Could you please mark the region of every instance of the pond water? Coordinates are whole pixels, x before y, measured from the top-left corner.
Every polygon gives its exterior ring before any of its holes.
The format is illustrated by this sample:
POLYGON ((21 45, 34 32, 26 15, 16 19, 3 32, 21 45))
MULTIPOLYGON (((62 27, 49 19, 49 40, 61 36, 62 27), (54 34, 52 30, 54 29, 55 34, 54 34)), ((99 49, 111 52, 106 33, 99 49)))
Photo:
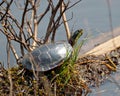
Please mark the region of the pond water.
MULTIPOLYGON (((106 38, 110 39, 111 37, 112 39, 111 27, 109 17, 109 11, 107 1, 109 0, 82 0, 79 4, 75 6, 67 12, 66 13, 68 19, 71 18, 73 12, 73 18, 69 23, 70 30, 74 30, 82 28, 83 30, 84 28, 84 36, 82 37, 88 36, 88 43, 85 44, 82 49, 84 51, 82 51, 83 53, 93 48, 96 44, 103 42, 107 40, 106 38), (96 38, 100 38, 99 40, 100 42, 99 41, 98 43, 96 38), (105 35, 107 36, 105 37, 101 37, 105 35), (89 43, 90 40, 92 40, 93 41, 89 43)), ((120 92, 118 86, 117 87, 115 83, 108 82, 104 85, 100 86, 100 88, 93 88, 93 93, 89 96, 108 96, 106 95, 113 96, 119 96, 120 92)), ((112 23, 113 29, 119 29, 120 27, 120 10, 119 12, 120 6, 120 0, 110 0, 112 19, 112 23)), ((6 41, 4 36, 0 32, 0 61, 4 63, 6 67, 6 41)), ((65 31, 63 27, 60 27, 56 35, 56 40, 66 40, 65 31)), ((113 78, 117 79, 117 82, 120 83, 120 74, 119 72, 113 76, 115 77, 113 78)), ((14 63, 15 64, 14 56, 11 53, 11 65, 12 67, 14 63)), ((38 29, 42 32, 39 34, 43 34, 44 37, 44 31, 43 27, 40 29, 38 29)), ((120 31, 119 31, 114 34, 120 35, 120 31)), ((46 26, 46 24, 47 23, 43 22, 43 26, 46 26)), ((42 5, 44 9, 44 7, 46 5, 42 5)), ((15 10, 15 14, 17 11, 13 8, 15 10)), ((18 14, 19 16, 19 13, 18 14)))
POLYGON ((94 87, 90 89, 92 89, 92 93, 90 93, 90 96, 120 96, 120 69, 117 70, 119 71, 115 72, 117 73, 111 74, 111 76, 109 76, 107 80, 101 85, 99 86, 101 87, 98 87, 94 88, 94 87))

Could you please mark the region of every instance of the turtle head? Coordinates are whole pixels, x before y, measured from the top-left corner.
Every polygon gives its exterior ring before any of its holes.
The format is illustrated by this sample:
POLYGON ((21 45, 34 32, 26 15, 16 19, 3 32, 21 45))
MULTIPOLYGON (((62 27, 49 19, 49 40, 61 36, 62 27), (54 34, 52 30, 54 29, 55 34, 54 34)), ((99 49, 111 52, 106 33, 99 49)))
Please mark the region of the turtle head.
POLYGON ((74 46, 80 37, 83 33, 83 29, 79 29, 81 30, 76 30, 72 36, 71 37, 69 41, 69 43, 72 45, 70 46, 74 46))

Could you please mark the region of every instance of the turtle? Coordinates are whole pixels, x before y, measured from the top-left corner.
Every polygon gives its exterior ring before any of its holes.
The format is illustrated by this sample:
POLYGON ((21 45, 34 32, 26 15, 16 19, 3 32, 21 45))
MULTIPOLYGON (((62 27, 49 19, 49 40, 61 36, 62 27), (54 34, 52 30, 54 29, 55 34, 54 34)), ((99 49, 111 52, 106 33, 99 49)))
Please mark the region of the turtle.
POLYGON ((76 30, 67 43, 67 41, 62 41, 51 43, 46 44, 42 45, 30 52, 29 52, 23 56, 21 63, 23 67, 29 70, 33 70, 41 72, 45 72, 53 69, 61 65, 61 61, 62 63, 65 59, 70 57, 73 51, 73 47, 77 41, 83 33, 83 29, 79 29, 81 30, 76 30))

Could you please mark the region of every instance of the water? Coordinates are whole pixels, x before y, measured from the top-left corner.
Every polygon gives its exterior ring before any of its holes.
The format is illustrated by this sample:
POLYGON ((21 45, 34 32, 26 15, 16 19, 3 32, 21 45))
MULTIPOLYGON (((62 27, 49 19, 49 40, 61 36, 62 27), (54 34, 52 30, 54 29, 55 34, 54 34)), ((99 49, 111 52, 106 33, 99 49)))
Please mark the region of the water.
MULTIPOLYGON (((109 36, 111 36, 112 36, 110 28, 110 24, 109 15, 108 9, 107 0, 82 0, 79 4, 73 7, 73 8, 66 12, 67 17, 68 19, 71 18, 73 12, 73 18, 70 22, 69 20, 69 26, 71 31, 74 30, 79 29, 81 28, 85 30, 84 32, 84 36, 83 37, 87 35, 88 37, 88 42, 89 40, 93 42, 89 42, 85 44, 87 45, 84 45, 82 50, 83 53, 93 48, 95 44, 103 42, 108 39, 105 38, 113 38, 109 36), (103 38, 105 34, 106 36, 107 37, 103 38), (98 37, 100 38, 98 41, 98 37), (109 35, 108 34, 109 32, 109 35)), ((114 83, 109 83, 108 81, 107 85, 103 85, 98 88, 93 89, 93 93, 89 96, 108 96, 106 95, 113 96, 119 96, 120 92, 118 88, 114 83)), ((119 30, 120 26, 120 11, 119 13, 120 5, 120 0, 110 0, 111 2, 111 8, 112 20, 112 24, 114 29, 118 28, 119 30)), ((6 67, 6 39, 0 32, 0 61, 4 63, 6 67)), ((56 38, 57 42, 59 40, 66 40, 66 38, 65 31, 63 26, 62 26, 56 31, 58 31, 56 35, 57 35, 56 38)), ((41 26, 43 27, 39 27, 39 28, 40 34, 39 32, 40 37, 44 36, 45 34, 46 24, 49 18, 46 17, 42 23, 41 26)), ((21 18, 19 14, 21 13, 16 14, 17 10, 14 5, 12 8, 13 13, 15 13, 18 18, 21 18)), ((14 63, 15 64, 14 56, 11 53, 11 65, 12 67, 14 63)), ((44 3, 45 4, 41 5, 42 8, 40 9, 44 9, 44 7, 46 3, 44 3)), ((120 31, 119 31, 115 34, 120 34, 120 31)), ((119 76, 119 73, 118 73, 114 76, 119 76)), ((120 82, 120 78, 119 80, 116 82, 120 82)), ((15 46, 18 47, 19 49, 19 46, 15 46)))
POLYGON ((120 70, 117 71, 117 72, 113 74, 108 78, 106 82, 102 83, 104 84, 99 87, 93 88, 92 89, 92 94, 91 92, 90 96, 120 96, 120 70))
MULTIPOLYGON (((88 47, 83 47, 84 51, 85 52, 90 49, 93 48, 96 43, 100 43, 98 42, 95 43, 93 42, 97 40, 92 39, 98 36, 100 37, 100 34, 107 33, 111 31, 110 29, 110 25, 108 9, 107 0, 82 0, 81 2, 66 12, 67 18, 70 19, 73 12, 73 18, 70 22, 69 20, 69 26, 71 31, 74 30, 74 31, 81 28, 84 29, 84 36, 88 35, 88 41, 91 40, 92 40, 93 45, 86 44, 90 46, 88 47)), ((111 5, 112 21, 113 27, 114 29, 120 27, 120 12, 117 10, 120 9, 119 3, 120 5, 120 0, 111 0, 111 5)), ((1 44, 0 51, 0 61, 4 62, 5 64, 6 58, 6 52, 5 54, 6 46, 6 42, 5 38, 1 33, 0 35, 0 46, 1 44)), ((39 38, 45 36, 46 24, 49 18, 46 15, 46 17, 40 25, 38 31, 39 29, 39 38)), ((66 40, 66 38, 65 31, 63 26, 62 26, 56 31, 58 31, 56 35, 56 40, 66 40)), ((13 3, 13 6, 11 8, 12 13, 15 14, 16 17, 21 18, 20 12, 19 11, 16 15, 17 9, 13 3)), ((43 10, 46 3, 42 1, 41 10, 43 10)), ((105 38, 98 40, 102 42, 105 41, 105 38)), ((14 61, 13 58, 11 58, 12 60, 10 61, 14 61)), ((13 62, 12 63, 13 65, 13 62)))

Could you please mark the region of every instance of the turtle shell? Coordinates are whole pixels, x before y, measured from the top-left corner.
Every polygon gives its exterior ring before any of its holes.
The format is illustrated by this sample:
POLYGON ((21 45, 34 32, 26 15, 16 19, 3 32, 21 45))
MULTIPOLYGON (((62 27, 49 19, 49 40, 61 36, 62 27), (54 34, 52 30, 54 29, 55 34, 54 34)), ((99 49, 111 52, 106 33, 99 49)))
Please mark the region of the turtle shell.
POLYGON ((65 42, 59 42, 55 43, 47 44, 41 46, 37 48, 31 52, 27 54, 23 57, 22 63, 24 67, 30 70, 41 71, 47 71, 52 69, 60 65, 60 63, 66 59, 67 58, 69 58, 73 50, 72 46, 69 43, 65 42))

